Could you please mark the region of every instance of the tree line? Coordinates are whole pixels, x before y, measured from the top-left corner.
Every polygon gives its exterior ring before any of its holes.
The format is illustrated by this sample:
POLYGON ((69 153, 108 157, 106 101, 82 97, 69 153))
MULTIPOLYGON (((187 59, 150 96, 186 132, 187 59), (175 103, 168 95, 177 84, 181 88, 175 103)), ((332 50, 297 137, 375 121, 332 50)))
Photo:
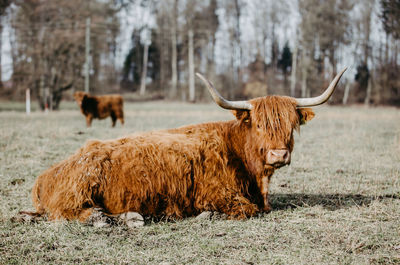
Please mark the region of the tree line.
POLYGON ((15 99, 21 98, 29 87, 42 108, 57 109, 63 96, 72 90, 83 90, 85 86, 85 74, 90 80, 88 89, 93 93, 132 92, 139 98, 157 97, 195 102, 209 99, 208 95, 194 76, 194 72, 201 72, 214 82, 223 95, 231 99, 239 99, 274 94, 308 97, 319 93, 344 65, 351 67, 331 101, 340 104, 360 103, 365 104, 387 104, 400 105, 399 47, 400 43, 400 0, 292 0, 284 1, 262 0, 208 0, 204 1, 186 0, 19 0, 1 0, 0 4, 1 30, 8 26, 9 38, 0 40, 0 45, 8 41, 11 47, 12 69, 11 79, 1 84, 0 96, 15 99), (122 39, 130 41, 121 61, 122 39), (127 26, 129 31, 129 36, 122 35, 127 26), (87 57, 88 42, 90 49, 87 57))

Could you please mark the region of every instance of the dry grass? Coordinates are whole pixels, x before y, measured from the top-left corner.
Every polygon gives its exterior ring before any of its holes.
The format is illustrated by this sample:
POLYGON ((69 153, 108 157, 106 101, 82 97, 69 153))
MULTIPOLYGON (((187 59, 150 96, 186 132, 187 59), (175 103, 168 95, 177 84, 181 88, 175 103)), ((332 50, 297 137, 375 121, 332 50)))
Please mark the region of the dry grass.
MULTIPOLYGON (((36 224, 11 223, 10 218, 20 210, 31 210, 30 192, 35 178, 44 170, 54 163, 69 156, 88 139, 105 139, 119 137, 133 132, 175 127, 187 124, 214 120, 229 119, 234 116, 212 105, 200 105, 157 102, 126 104, 126 126, 110 129, 111 120, 94 121, 92 128, 86 129, 84 119, 72 103, 64 103, 60 112, 46 114, 34 113, 28 117, 22 112, 0 111, 0 263, 15 264, 72 263, 97 264, 323 264, 400 264, 400 110, 392 108, 356 108, 324 107, 316 108, 317 117, 307 125, 302 127, 301 135, 297 137, 291 165, 278 171, 273 178, 271 192, 274 212, 244 221, 186 219, 181 221, 151 223, 140 229, 130 229, 123 227, 97 228, 76 223, 55 223, 43 222, 36 224)), ((6 107, 12 110, 12 104, 6 107)))

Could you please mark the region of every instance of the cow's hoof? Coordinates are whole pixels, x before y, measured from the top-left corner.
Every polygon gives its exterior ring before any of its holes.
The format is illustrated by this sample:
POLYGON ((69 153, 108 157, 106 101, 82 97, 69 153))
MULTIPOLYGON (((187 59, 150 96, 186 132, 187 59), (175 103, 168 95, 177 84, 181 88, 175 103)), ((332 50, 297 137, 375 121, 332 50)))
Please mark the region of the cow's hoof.
POLYGON ((110 226, 111 221, 110 217, 109 217, 102 212, 102 209, 98 208, 94 208, 91 214, 86 221, 86 223, 95 227, 100 228, 106 227, 110 226))
POLYGON ((265 213, 270 213, 272 211, 272 207, 268 204, 269 205, 264 206, 262 211, 265 213))
POLYGON ((143 216, 136 212, 128 212, 121 214, 119 217, 120 220, 124 223, 130 228, 136 228, 144 226, 144 220, 143 216))
POLYGON ((12 223, 13 222, 17 222, 30 223, 35 223, 43 219, 43 217, 39 214, 35 212, 32 212, 22 211, 10 219, 12 223))
POLYGON ((25 223, 31 223, 35 221, 34 217, 31 216, 26 214, 19 214, 15 216, 10 219, 12 223, 13 222, 18 223, 20 222, 25 223))
POLYGON ((199 214, 199 215, 194 218, 197 220, 211 220, 211 219, 213 215, 214 214, 210 211, 205 211, 199 214))
POLYGON ((228 218, 227 214, 218 212, 214 212, 213 217, 212 215, 212 219, 219 220, 226 220, 228 218))
POLYGON ((197 220, 222 220, 227 219, 227 215, 226 214, 214 211, 215 212, 209 211, 205 211, 199 214, 199 215, 194 218, 197 220))
POLYGON ((110 225, 110 224, 104 221, 97 221, 93 223, 93 227, 100 228, 109 227, 110 225))

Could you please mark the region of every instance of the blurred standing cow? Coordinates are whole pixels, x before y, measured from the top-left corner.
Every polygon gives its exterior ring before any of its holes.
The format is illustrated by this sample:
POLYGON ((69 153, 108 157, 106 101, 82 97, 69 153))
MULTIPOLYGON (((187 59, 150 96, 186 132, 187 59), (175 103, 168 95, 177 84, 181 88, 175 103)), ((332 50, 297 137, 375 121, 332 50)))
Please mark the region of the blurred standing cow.
POLYGON ((82 113, 86 118, 87 127, 90 127, 93 118, 104 119, 111 116, 112 122, 112 127, 115 127, 116 121, 118 118, 123 126, 124 122, 123 103, 123 98, 119 95, 110 95, 96 96, 92 96, 87 93, 80 91, 74 92, 74 97, 80 108, 82 113))
POLYGON ((229 121, 207 123, 166 130, 137 134, 114 140, 89 142, 69 158, 53 166, 38 177, 32 191, 33 202, 39 215, 47 214, 49 219, 86 220, 93 212, 93 208, 100 208, 107 214, 112 215, 130 212, 137 212, 146 216, 164 216, 178 218, 199 214, 204 211, 218 211, 226 214, 231 218, 240 219, 253 216, 262 211, 267 212, 271 210, 268 200, 268 190, 270 179, 275 170, 290 163, 294 143, 293 134, 294 130, 299 130, 299 126, 315 117, 312 109, 307 107, 321 104, 328 101, 345 69, 335 77, 323 95, 312 98, 295 98, 280 96, 268 96, 245 101, 228 101, 221 97, 210 82, 198 74, 205 83, 217 104, 226 109, 231 109, 236 119, 229 121))

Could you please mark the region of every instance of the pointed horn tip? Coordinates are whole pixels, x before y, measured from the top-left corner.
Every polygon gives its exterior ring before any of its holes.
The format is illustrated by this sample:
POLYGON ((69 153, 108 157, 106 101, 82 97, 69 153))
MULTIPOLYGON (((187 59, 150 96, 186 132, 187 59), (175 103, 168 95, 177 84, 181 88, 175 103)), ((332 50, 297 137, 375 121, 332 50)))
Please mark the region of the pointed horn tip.
POLYGON ((197 72, 196 71, 196 76, 200 77, 199 78, 203 77, 203 75, 201 73, 197 72))
POLYGON ((338 84, 340 80, 344 73, 347 71, 348 67, 343 68, 338 74, 337 74, 335 78, 332 82, 334 82, 336 79, 336 82, 335 87, 337 84, 337 82, 338 84))
POLYGON ((344 73, 348 68, 349 67, 346 67, 338 73, 332 81, 329 86, 322 95, 312 98, 304 98, 296 99, 298 108, 299 107, 310 107, 319 105, 325 103, 330 97, 333 93, 342 76, 344 73))
POLYGON ((210 84, 211 82, 205 77, 200 73, 198 72, 196 72, 196 76, 201 79, 201 80, 207 84, 207 83, 210 84))
POLYGON ((347 66, 343 68, 342 71, 341 70, 339 76, 342 76, 344 72, 345 72, 349 69, 348 68, 347 66))

